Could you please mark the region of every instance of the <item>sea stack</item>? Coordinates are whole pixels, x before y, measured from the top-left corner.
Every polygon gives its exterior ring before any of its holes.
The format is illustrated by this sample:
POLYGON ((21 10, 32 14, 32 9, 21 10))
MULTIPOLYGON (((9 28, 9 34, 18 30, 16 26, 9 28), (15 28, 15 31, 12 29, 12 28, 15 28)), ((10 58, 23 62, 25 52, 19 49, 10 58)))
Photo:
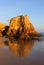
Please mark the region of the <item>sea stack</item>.
POLYGON ((22 16, 17 16, 10 19, 10 20, 9 28, 7 34, 9 36, 11 36, 17 39, 30 39, 30 37, 31 39, 30 34, 34 34, 38 32, 35 31, 35 29, 33 25, 29 19, 27 15, 20 15, 22 16))

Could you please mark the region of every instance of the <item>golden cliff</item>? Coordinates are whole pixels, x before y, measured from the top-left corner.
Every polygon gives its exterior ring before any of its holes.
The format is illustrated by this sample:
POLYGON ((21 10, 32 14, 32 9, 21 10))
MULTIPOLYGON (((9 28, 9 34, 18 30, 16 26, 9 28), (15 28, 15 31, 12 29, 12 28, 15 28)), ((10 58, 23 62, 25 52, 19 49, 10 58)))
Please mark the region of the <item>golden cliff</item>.
POLYGON ((1 21, 0 23, 0 36, 2 36, 2 32, 5 28, 5 23, 4 25, 1 21))
MULTIPOLYGON (((33 25, 30 20, 29 20, 27 15, 21 15, 21 16, 17 16, 10 19, 10 23, 9 26, 4 26, 3 24, 2 26, 0 27, 0 29, 4 30, 2 32, 3 35, 7 35, 8 37, 10 37, 10 38, 12 37, 16 39, 32 39, 32 36, 37 36, 38 35, 39 36, 39 34, 35 30, 34 26, 33 25), (4 28, 4 29, 1 29, 4 28), (3 27, 2 26, 3 26, 3 27), (1 27, 2 27, 2 28, 1 27)), ((1 25, 1 24, 0 25, 1 25)))
POLYGON ((9 26, 9 29, 7 33, 8 36, 14 36, 15 38, 19 38, 20 36, 20 39, 29 38, 30 40, 30 38, 29 34, 32 33, 36 33, 36 32, 33 25, 32 24, 28 18, 28 16, 26 15, 23 15, 19 16, 11 18, 9 26))

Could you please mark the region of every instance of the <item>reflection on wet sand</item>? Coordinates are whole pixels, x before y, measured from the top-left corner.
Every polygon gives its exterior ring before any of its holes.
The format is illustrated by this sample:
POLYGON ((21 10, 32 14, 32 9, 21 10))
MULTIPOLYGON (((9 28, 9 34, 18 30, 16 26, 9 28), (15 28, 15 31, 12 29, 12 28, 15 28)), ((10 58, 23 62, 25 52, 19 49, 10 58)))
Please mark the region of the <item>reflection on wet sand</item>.
POLYGON ((12 39, 4 38, 0 38, 0 65, 44 65, 44 39, 43 37, 42 41, 40 37, 40 41, 35 42, 37 41, 35 40, 28 41, 24 40, 26 41, 19 40, 19 42, 17 39, 17 41, 13 39, 12 41, 12 39))
POLYGON ((15 41, 11 42, 11 40, 4 40, 6 41, 2 41, 0 44, 1 48, 2 47, 6 46, 4 45, 8 46, 8 47, 12 53, 16 56, 28 56, 26 55, 30 54, 32 48, 34 44, 34 42, 29 41, 25 41, 19 40, 21 41, 15 41))
POLYGON ((10 49, 15 55, 20 56, 27 56, 28 54, 28 52, 29 54, 34 44, 33 42, 25 41, 17 41, 19 42, 15 41, 14 43, 10 43, 9 41, 9 47, 10 49))
POLYGON ((0 42, 0 47, 4 47, 4 42, 0 42))

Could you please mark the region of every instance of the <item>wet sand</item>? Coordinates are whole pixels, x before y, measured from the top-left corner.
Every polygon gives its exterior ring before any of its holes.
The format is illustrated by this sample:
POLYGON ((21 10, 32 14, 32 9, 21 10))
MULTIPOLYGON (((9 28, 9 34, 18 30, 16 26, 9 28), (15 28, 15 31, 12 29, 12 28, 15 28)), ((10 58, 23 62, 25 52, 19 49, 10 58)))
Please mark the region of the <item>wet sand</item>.
POLYGON ((12 41, 12 43, 10 39, 8 40, 9 39, 2 37, 4 38, 0 38, 0 65, 44 65, 44 38, 41 38, 41 40, 36 41, 38 40, 34 40, 28 41, 30 40, 26 41, 27 40, 23 41, 12 41))

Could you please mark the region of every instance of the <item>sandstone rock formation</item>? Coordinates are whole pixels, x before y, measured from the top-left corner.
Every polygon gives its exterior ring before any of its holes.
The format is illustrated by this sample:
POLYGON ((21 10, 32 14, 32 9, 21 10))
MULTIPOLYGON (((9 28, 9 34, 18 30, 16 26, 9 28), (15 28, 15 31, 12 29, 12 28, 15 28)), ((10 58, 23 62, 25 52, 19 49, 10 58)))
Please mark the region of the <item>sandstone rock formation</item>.
POLYGON ((32 37, 40 36, 41 36, 41 35, 37 33, 33 25, 30 20, 29 20, 27 15, 20 15, 22 16, 17 16, 10 19, 10 23, 9 26, 6 26, 2 23, 0 23, 0 35, 9 36, 7 37, 14 39, 12 38, 17 39, 36 39, 32 37))
POLYGON ((9 26, 5 26, 4 30, 2 31, 2 35, 5 36, 7 36, 7 32, 9 28, 9 26))
POLYGON ((9 29, 7 33, 8 36, 14 36, 15 38, 19 38, 20 36, 20 39, 29 38, 30 38, 29 34, 32 33, 36 33, 36 32, 33 25, 32 24, 28 18, 28 16, 26 15, 22 15, 20 16, 19 16, 11 18, 9 26, 9 29))
POLYGON ((0 31, 3 31, 5 27, 5 23, 4 25, 1 21, 0 24, 0 31))
POLYGON ((1 21, 0 23, 0 36, 2 36, 2 32, 5 28, 5 23, 4 25, 1 21))

